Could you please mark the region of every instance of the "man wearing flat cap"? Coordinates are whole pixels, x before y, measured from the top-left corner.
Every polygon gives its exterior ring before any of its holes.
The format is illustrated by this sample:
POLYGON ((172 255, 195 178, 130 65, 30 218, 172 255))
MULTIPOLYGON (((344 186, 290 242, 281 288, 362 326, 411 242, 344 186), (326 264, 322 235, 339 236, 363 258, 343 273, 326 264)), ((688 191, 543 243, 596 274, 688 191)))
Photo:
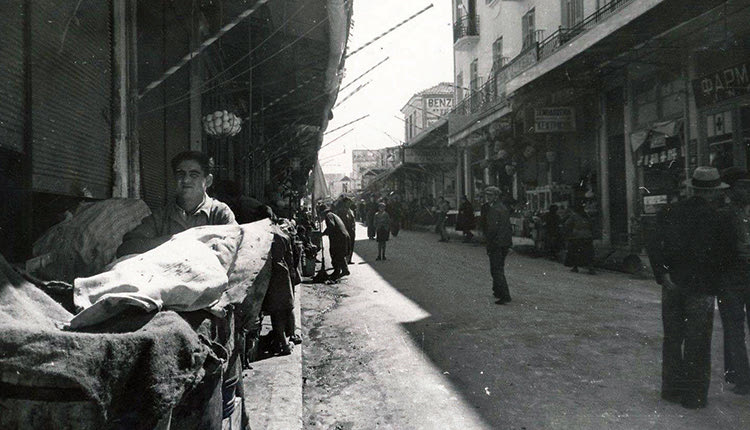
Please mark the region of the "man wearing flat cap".
POLYGON ((658 216, 656 233, 649 250, 649 257, 657 281, 662 287, 663 352, 661 397, 667 401, 679 403, 686 408, 693 409, 706 407, 711 371, 711 341, 715 298, 720 288, 720 275, 734 255, 733 224, 724 211, 718 211, 717 205, 722 193, 729 186, 721 181, 718 170, 713 167, 701 166, 696 168, 688 184, 690 197, 665 208, 658 216))
POLYGON ((494 186, 489 186, 484 189, 485 199, 487 203, 485 215, 485 220, 483 224, 487 250, 490 263, 490 269, 493 280, 493 295, 497 299, 495 303, 502 305, 510 302, 511 298, 506 278, 504 272, 504 266, 506 257, 512 244, 512 230, 510 222, 510 213, 508 209, 500 200, 501 194, 500 189, 494 186))

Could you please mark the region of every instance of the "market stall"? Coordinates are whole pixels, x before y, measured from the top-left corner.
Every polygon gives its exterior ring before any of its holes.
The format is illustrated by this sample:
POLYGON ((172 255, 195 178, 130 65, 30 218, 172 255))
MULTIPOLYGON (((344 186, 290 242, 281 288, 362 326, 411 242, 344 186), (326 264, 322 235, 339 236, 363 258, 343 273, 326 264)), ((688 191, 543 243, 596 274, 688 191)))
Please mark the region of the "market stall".
POLYGON ((160 247, 117 263, 94 275, 75 279, 73 302, 79 312, 72 312, 46 294, 43 289, 31 283, 0 257, 0 329, 4 334, 0 347, 0 428, 41 428, 53 423, 58 428, 209 428, 243 428, 243 411, 241 374, 245 335, 257 321, 275 262, 270 253, 276 238, 289 235, 279 225, 265 220, 239 226, 207 226, 190 229, 177 235, 160 247))

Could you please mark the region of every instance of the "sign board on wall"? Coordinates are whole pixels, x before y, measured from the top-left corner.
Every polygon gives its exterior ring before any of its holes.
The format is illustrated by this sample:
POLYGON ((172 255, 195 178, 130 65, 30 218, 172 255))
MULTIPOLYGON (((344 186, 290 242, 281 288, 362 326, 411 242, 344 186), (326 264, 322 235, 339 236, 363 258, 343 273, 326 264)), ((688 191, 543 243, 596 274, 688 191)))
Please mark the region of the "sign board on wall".
POLYGON ((534 132, 539 133, 568 132, 572 132, 576 131, 575 115, 575 111, 573 107, 546 107, 544 108, 538 108, 534 109, 534 132))
POLYGON ((453 106, 453 100, 452 96, 424 96, 423 100, 424 104, 425 118, 425 126, 428 126, 437 121, 442 116, 450 112, 453 106))
POLYGON ((446 148, 412 148, 406 147, 404 150, 404 163, 427 164, 449 164, 456 163, 456 156, 454 152, 446 148))
POLYGON ((696 104, 698 108, 708 105, 713 104, 739 96, 743 95, 750 94, 750 76, 749 71, 750 65, 750 61, 745 62, 729 67, 711 74, 705 75, 692 81, 696 104))

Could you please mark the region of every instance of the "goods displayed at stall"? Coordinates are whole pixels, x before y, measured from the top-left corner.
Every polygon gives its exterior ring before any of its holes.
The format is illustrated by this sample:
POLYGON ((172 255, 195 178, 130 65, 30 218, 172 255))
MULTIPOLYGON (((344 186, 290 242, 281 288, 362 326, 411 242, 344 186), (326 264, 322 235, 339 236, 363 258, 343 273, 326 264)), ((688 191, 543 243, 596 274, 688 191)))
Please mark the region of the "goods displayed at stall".
POLYGON ((571 186, 563 184, 554 184, 532 188, 526 191, 526 200, 528 203, 528 209, 534 213, 547 212, 551 205, 556 205, 560 208, 567 208, 573 196, 573 190, 571 186))
MULTIPOLYGON (((81 265, 88 276, 74 278, 72 291, 75 314, 45 293, 46 282, 38 286, 28 281, 39 279, 16 270, 0 256, 0 329, 4 333, 0 349, 0 428, 42 428, 53 422, 59 427, 88 429, 117 428, 195 428, 220 429, 243 419, 242 368, 246 334, 257 324, 269 283, 280 266, 292 286, 300 281, 293 248, 294 224, 264 220, 249 224, 196 227, 177 234, 162 245, 145 253, 121 258, 93 274, 81 265), (272 252, 273 243, 283 244, 281 252, 272 252)), ((67 231, 99 231, 106 218, 88 215, 85 219, 74 217, 53 228, 58 239, 67 231)), ((120 244, 99 233, 93 237, 79 238, 85 249, 98 249, 106 256, 120 244), (106 246, 96 244, 98 237, 110 244, 106 246)), ((124 203, 105 201, 96 203, 101 210, 124 203)), ((61 252, 48 260, 71 261, 71 257, 61 252)), ((36 268, 51 270, 54 264, 37 264, 36 268)), ((134 211, 141 217, 144 209, 135 204, 134 211)))

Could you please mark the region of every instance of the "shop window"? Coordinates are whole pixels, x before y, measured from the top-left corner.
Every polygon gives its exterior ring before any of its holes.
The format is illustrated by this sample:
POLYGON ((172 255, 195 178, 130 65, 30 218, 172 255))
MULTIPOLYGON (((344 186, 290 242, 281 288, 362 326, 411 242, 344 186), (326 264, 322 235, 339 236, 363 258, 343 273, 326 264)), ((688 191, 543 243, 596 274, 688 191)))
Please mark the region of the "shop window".
POLYGON ((734 165, 733 131, 734 132, 732 113, 731 109, 722 112, 706 115, 706 136, 709 149, 709 164, 714 167, 720 170, 734 165))

